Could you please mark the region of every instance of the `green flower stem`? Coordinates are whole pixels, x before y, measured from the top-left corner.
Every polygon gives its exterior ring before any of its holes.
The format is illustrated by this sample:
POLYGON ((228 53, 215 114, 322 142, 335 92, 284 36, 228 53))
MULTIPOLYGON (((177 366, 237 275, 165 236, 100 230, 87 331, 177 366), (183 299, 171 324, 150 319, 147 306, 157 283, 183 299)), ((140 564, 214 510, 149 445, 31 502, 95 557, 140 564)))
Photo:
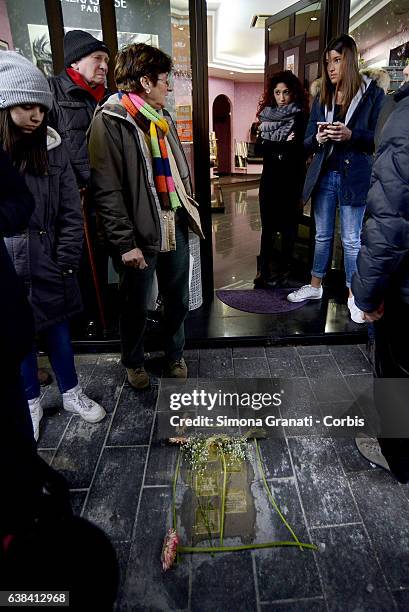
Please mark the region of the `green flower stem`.
POLYGON ((258 544, 254 544, 231 546, 207 547, 197 547, 177 546, 177 551, 182 554, 195 553, 206 553, 229 552, 248 550, 278 547, 299 547, 303 549, 308 549, 318 551, 318 548, 315 544, 303 543, 297 540, 298 541, 278 541, 258 544))
POLYGON ((225 515, 226 491, 227 487, 227 473, 226 462, 223 450, 221 452, 221 456, 223 467, 223 483, 222 498, 221 511, 220 534, 220 547, 223 547, 224 525, 225 515))
POLYGON ((281 512, 268 486, 264 470, 262 464, 261 454, 258 443, 256 438, 253 438, 255 446, 259 470, 263 481, 264 487, 271 504, 278 514, 286 527, 294 538, 296 544, 300 545, 300 550, 304 549, 298 538, 289 524, 281 512))
POLYGON ((181 456, 182 452, 180 447, 179 450, 173 481, 173 488, 172 505, 173 527, 176 532, 177 530, 177 524, 176 503, 176 492, 177 482, 179 474, 180 468, 181 456))
POLYGON ((213 545, 212 537, 211 526, 208 513, 210 509, 210 503, 208 500, 207 505, 207 512, 203 507, 201 503, 200 502, 199 497, 196 493, 196 498, 198 506, 200 512, 209 537, 210 547, 214 546, 213 545))

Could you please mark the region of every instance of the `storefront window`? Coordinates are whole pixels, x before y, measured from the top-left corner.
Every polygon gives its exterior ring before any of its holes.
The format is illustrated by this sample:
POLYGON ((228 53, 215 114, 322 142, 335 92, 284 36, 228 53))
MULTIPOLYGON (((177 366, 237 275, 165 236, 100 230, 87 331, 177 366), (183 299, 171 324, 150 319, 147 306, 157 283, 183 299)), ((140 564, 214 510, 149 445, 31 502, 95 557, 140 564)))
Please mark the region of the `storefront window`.
POLYGON ((43 0, 10 0, 0 0, 0 50, 14 50, 20 53, 40 68, 47 76, 51 76, 53 72, 51 50, 49 42, 49 34, 44 4, 43 0))
POLYGON ((391 79, 390 89, 394 90, 398 89, 404 79, 403 70, 409 59, 409 4, 403 0, 392 0, 386 3, 372 0, 364 4, 357 0, 351 0, 350 21, 349 32, 356 42, 360 53, 360 62, 363 68, 383 68, 388 72, 391 79))

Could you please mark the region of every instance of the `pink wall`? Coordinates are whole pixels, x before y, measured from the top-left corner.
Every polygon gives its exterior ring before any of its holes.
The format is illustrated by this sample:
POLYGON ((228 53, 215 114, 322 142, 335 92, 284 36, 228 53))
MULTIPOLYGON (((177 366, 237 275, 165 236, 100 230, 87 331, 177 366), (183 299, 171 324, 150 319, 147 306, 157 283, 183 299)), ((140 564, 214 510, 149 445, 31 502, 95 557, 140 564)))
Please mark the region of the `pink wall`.
POLYGON ((236 140, 240 140, 249 141, 249 132, 251 124, 255 121, 259 99, 263 92, 263 83, 253 82, 235 82, 235 104, 236 110, 235 117, 234 132, 236 140))
POLYGON ((254 121, 259 99, 263 91, 263 82, 237 82, 232 80, 213 77, 209 77, 209 130, 213 131, 213 119, 212 114, 213 102, 218 95, 223 94, 229 98, 232 106, 232 169, 234 169, 234 141, 248 141, 251 123, 254 121))
POLYGON ((6 4, 6 0, 0 0, 0 39, 7 42, 9 44, 9 48, 13 50, 13 43, 10 28, 7 10, 6 4))

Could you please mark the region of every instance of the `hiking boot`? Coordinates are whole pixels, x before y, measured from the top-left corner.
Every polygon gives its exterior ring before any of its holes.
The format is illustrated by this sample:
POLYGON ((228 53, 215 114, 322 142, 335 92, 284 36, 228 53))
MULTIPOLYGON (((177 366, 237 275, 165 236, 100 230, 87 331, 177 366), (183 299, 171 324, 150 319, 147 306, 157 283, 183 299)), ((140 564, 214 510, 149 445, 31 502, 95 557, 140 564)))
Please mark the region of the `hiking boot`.
POLYGON ((33 432, 35 441, 37 442, 39 437, 39 428, 40 422, 43 416, 43 411, 40 400, 40 397, 39 397, 28 400, 29 409, 33 427, 33 432))
POLYGON ((183 379, 184 381, 187 377, 187 366, 184 358, 177 360, 170 360, 168 363, 168 376, 171 378, 183 379))
POLYGON ((139 368, 126 368, 127 374, 127 378, 130 385, 135 389, 139 390, 146 389, 150 384, 150 380, 148 375, 143 366, 139 368))
POLYGON ((355 443, 359 452, 367 461, 388 471, 391 472, 389 465, 386 459, 382 453, 378 440, 376 438, 366 437, 355 437, 355 443))
POLYGON ((63 408, 68 411, 78 414, 87 422, 92 423, 96 423, 102 420, 106 415, 104 408, 87 396, 79 385, 62 394, 63 402, 63 408))
POLYGON ((307 300, 317 300, 322 298, 323 292, 322 287, 315 288, 311 284, 302 286, 300 289, 290 293, 287 297, 287 300, 291 302, 301 302, 307 300))
POLYGON ((355 323, 362 324, 366 322, 363 318, 363 313, 356 305, 354 300, 354 296, 348 298, 348 310, 349 308, 351 318, 355 323))

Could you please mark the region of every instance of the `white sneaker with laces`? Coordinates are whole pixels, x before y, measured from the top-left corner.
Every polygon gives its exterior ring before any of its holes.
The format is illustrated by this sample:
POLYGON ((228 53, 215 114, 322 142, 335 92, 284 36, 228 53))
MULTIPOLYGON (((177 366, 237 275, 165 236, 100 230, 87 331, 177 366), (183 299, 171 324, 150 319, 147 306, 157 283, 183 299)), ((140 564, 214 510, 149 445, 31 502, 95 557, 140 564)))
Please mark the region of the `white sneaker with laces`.
POLYGON ((79 415, 86 421, 90 423, 96 423, 102 420, 106 416, 106 412, 102 406, 87 396, 79 385, 78 385, 62 394, 64 409, 70 412, 73 412, 79 415))
POLYGON ((356 305, 354 300, 354 296, 348 298, 348 308, 350 312, 351 319, 356 323, 361 324, 365 323, 364 319, 363 318, 363 313, 356 305))
POLYGON ((299 289, 287 295, 287 300, 291 302, 299 302, 307 300, 317 300, 322 298, 323 292, 322 287, 316 288, 309 284, 303 286, 299 289))
POLYGON ((40 422, 43 416, 43 411, 40 400, 40 396, 32 399, 28 400, 29 409, 33 427, 34 438, 37 443, 39 436, 39 428, 40 422))

